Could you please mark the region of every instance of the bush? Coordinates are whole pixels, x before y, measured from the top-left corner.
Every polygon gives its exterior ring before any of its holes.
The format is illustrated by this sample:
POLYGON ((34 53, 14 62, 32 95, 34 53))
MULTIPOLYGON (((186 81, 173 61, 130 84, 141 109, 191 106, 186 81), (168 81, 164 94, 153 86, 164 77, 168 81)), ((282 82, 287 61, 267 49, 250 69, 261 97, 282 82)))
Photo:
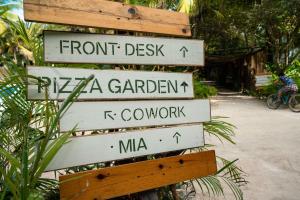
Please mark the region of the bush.
MULTIPOLYGON (((299 89, 300 87, 300 62, 299 60, 296 60, 285 70, 285 74, 289 77, 290 77, 294 80, 298 87, 299 89)), ((265 86, 262 87, 258 92, 259 94, 257 95, 262 96, 267 96, 271 94, 276 93, 278 89, 278 87, 274 84, 275 80, 278 80, 278 76, 275 74, 272 75, 272 80, 269 85, 265 86)))
POLYGON ((198 80, 194 80, 194 89, 195 97, 198 98, 207 98, 211 96, 215 96, 217 93, 217 89, 215 87, 211 86, 205 85, 198 80))
POLYGON ((287 67, 289 68, 285 71, 286 75, 294 79, 294 80, 300 89, 300 60, 295 60, 290 67, 287 67))

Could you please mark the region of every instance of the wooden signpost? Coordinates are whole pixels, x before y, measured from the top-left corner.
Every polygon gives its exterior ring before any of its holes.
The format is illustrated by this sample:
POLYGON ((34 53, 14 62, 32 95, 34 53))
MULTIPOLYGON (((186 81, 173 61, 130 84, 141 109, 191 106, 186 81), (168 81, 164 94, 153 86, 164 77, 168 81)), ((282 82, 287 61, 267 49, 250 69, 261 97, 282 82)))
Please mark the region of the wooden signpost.
MULTIPOLYGON (((79 95, 78 99, 145 99, 154 98, 159 99, 182 98, 192 98, 194 95, 193 90, 192 73, 176 73, 154 72, 132 71, 108 70, 99 70, 68 68, 38 67, 27 67, 27 74, 38 77, 43 80, 48 82, 48 98, 55 100, 62 100, 66 98, 81 81, 93 74, 95 77, 79 95)), ((28 99, 35 100, 43 100, 45 97, 45 91, 38 82, 35 83, 29 80, 28 91, 28 99)))
POLYGON ((112 161, 121 159, 141 156, 184 149, 203 146, 204 145, 203 128, 202 124, 196 124, 198 125, 180 126, 165 128, 142 129, 142 130, 127 132, 121 132, 88 136, 72 137, 69 142, 65 144, 47 167, 47 171, 60 169, 69 167, 101 162, 112 161))
POLYGON ((89 0, 88 2, 80 0, 66 0, 62 1, 52 0, 24 0, 24 18, 28 21, 32 21, 73 25, 92 27, 127 30, 143 32, 159 33, 164 34, 182 36, 184 37, 191 36, 189 18, 187 14, 171 11, 140 6, 134 6, 121 3, 103 0, 89 0))
POLYGON ((97 63, 120 64, 139 64, 152 65, 156 64, 163 65, 167 65, 204 66, 204 49, 202 40, 174 39, 168 38, 146 37, 112 35, 106 35, 82 33, 54 32, 45 31, 44 33, 45 61, 49 62, 68 63, 97 63))
MULTIPOLYGON (((155 72, 99 70, 41 67, 28 67, 28 74, 40 78, 40 81, 28 79, 27 95, 29 100, 43 100, 45 96, 45 89, 40 85, 47 83, 49 99, 54 100, 64 100, 81 81, 93 74, 93 78, 79 95, 80 102, 74 102, 64 114, 60 120, 60 128, 62 132, 73 130, 80 131, 142 127, 131 131, 73 137, 61 148, 47 167, 47 171, 102 162, 111 161, 203 146, 204 142, 202 122, 210 121, 211 113, 209 100, 191 100, 194 96, 192 74, 186 73, 171 73, 155 72)), ((143 37, 46 31, 44 35, 44 61, 52 63, 82 63, 159 65, 204 66, 204 48, 203 41, 197 40, 175 39, 156 37, 143 37)), ((60 189, 61 199, 88 199, 99 200, 122 196, 176 183, 187 180, 215 174, 217 170, 215 152, 211 151, 196 153, 139 162, 95 170, 60 176, 60 189)), ((87 1, 77 0, 24 0, 24 14, 26 20, 33 21, 81 26, 164 34, 184 37, 191 36, 191 32, 188 15, 171 11, 135 6, 104 0, 91 0, 87 1)))
POLYGON ((84 199, 95 200, 109 199, 115 197, 126 195, 176 183, 191 179, 193 179, 215 174, 217 172, 215 155, 215 151, 207 151, 203 152, 165 158, 145 161, 129 164, 114 167, 110 167, 91 171, 81 172, 60 177, 61 185, 60 183, 61 199, 65 199, 80 200, 84 199))
POLYGON ((60 130, 63 132, 71 130, 75 127, 77 131, 107 129, 120 128, 137 127, 181 124, 192 123, 198 123, 210 121, 210 105, 209 100, 203 99, 205 100, 167 100, 161 101, 157 100, 147 101, 120 101, 98 102, 74 102, 70 108, 64 114, 60 121, 60 130))

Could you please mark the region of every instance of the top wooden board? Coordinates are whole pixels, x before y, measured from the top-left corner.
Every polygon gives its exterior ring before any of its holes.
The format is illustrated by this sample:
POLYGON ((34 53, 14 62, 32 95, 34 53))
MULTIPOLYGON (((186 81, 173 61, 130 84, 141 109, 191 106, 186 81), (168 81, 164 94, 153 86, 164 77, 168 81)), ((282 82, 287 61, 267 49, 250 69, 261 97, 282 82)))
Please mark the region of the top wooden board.
POLYGON ((141 6, 134 6, 121 3, 103 0, 91 0, 87 1, 77 0, 66 0, 62 1, 56 0, 24 0, 24 16, 25 20, 49 23, 54 23, 72 25, 113 29, 117 29, 134 31, 156 33, 188 37, 191 36, 191 33, 188 14, 159 9, 150 8, 141 6))

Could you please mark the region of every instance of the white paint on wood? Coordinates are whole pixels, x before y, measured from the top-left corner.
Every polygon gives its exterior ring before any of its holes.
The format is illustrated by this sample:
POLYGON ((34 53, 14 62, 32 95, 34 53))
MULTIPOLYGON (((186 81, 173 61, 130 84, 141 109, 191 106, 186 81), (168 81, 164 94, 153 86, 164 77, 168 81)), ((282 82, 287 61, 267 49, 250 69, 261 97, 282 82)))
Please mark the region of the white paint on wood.
POLYGON ((203 41, 199 40, 146 37, 128 36, 112 35, 90 34, 81 33, 50 32, 48 31, 44 33, 45 62, 82 63, 123 64, 168 65, 175 65, 204 66, 204 48, 203 41))
MULTIPOLYGON (((28 67, 27 70, 29 75, 35 76, 49 82, 48 91, 48 99, 62 100, 68 97, 70 94, 80 82, 82 80, 94 74, 95 78, 91 80, 79 96, 78 99, 148 99, 153 98, 157 99, 162 98, 191 98, 194 96, 193 88, 192 73, 179 73, 157 72, 109 70, 99 70, 68 68, 38 67, 28 67)), ((41 100, 45 99, 45 89, 40 86, 37 81, 29 81, 28 90, 28 99, 33 100, 41 100)))
POLYGON ((71 137, 69 142, 62 147, 48 166, 46 170, 47 171, 89 164, 93 163, 110 161, 133 157, 153 154, 178 150, 202 146, 204 145, 203 128, 202 124, 197 125, 180 126, 168 128, 150 129, 127 132, 98 135, 71 137))
POLYGON ((191 123, 210 121, 211 114, 210 111, 210 103, 208 99, 202 100, 185 100, 137 101, 117 101, 95 102, 74 102, 62 117, 60 121, 60 131, 67 131, 72 130, 76 125, 76 130, 80 131, 89 130, 109 129, 118 128, 138 127, 149 126, 169 125, 191 123))
POLYGON ((272 76, 273 75, 256 75, 255 77, 256 79, 255 87, 256 85, 256 87, 268 85, 270 83, 272 76))

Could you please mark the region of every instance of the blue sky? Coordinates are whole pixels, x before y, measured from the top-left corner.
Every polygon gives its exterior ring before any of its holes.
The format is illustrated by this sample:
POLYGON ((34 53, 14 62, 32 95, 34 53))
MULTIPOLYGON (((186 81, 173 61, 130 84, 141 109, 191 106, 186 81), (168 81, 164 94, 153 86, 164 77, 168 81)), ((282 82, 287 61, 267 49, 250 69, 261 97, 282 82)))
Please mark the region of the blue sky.
POLYGON ((3 2, 4 4, 11 3, 16 3, 20 5, 20 8, 12 10, 12 12, 16 14, 22 19, 24 19, 23 8, 23 1, 21 0, 0 0, 0 2, 3 2))

